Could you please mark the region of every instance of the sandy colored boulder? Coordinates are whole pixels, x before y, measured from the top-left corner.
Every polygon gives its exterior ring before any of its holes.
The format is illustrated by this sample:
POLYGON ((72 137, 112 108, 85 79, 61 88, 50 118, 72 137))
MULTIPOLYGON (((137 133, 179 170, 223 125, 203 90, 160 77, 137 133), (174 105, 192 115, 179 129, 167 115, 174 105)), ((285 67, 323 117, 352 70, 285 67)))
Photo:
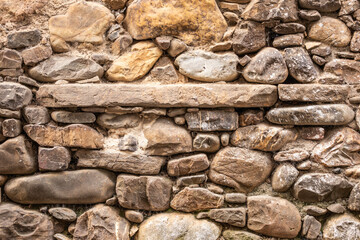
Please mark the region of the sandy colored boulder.
POLYGON ((218 152, 215 156, 210 167, 209 178, 215 183, 235 188, 237 191, 244 192, 249 192, 264 182, 269 176, 272 170, 272 162, 269 154, 263 152, 245 149, 244 148, 226 147, 218 152), (257 172, 256 176, 253 172, 257 172))
POLYGON ((207 169, 210 165, 209 161, 206 155, 207 154, 197 154, 195 155, 190 155, 192 156, 174 158, 168 161, 167 166, 167 171, 170 177, 171 176, 179 176, 186 175, 199 172, 207 169))
POLYGON ((248 218, 247 227, 251 230, 263 234, 267 236, 283 238, 295 238, 300 231, 301 227, 301 217, 299 212, 295 206, 290 202, 284 199, 277 197, 272 197, 264 195, 254 196, 248 197, 247 205, 248 209, 248 218))
POLYGON ((219 9, 215 0, 170 0, 172 1, 158 0, 149 1, 143 0, 132 2, 127 9, 126 16, 124 21, 128 31, 134 39, 139 40, 154 38, 162 35, 178 37, 187 44, 201 45, 213 41, 220 41, 227 28, 227 24, 219 9))
POLYGON ((189 212, 197 211, 215 208, 218 208, 222 206, 224 202, 224 198, 222 195, 216 194, 204 188, 192 188, 186 187, 181 191, 174 196, 170 204, 171 208, 172 208, 178 211, 189 212))
POLYGON ((57 146, 72 147, 84 148, 97 149, 103 147, 103 135, 98 132, 92 128, 86 125, 79 124, 75 124, 69 125, 65 127, 59 127, 48 125, 36 125, 30 124, 25 126, 24 125, 24 130, 31 139, 39 144, 39 145, 49 147, 57 146), (76 138, 73 136, 77 136, 76 138))
POLYGON ((323 235, 324 239, 329 240, 351 240, 356 239, 360 237, 360 220, 352 214, 346 213, 347 214, 335 215, 333 216, 328 219, 325 224, 323 228, 323 235))
POLYGON ((66 171, 55 173, 45 173, 36 175, 26 176, 14 178, 8 181, 5 186, 5 193, 12 201, 24 204, 90 204, 103 202, 115 194, 115 174, 104 170, 97 170, 83 169, 85 170, 66 171))
POLYGON ((122 81, 129 82, 137 80, 146 75, 154 65, 159 58, 160 58, 162 54, 162 50, 156 46, 153 42, 147 41, 143 41, 145 42, 140 42, 132 46, 130 52, 124 54, 115 60, 111 66, 106 73, 107 77, 110 81, 122 81))
POLYGON ((17 110, 27 105, 31 102, 32 98, 32 93, 30 89, 22 85, 17 83, 7 82, 0 82, 0 108, 3 108, 13 110, 17 110), (13 93, 11 94, 8 93, 13 93))
POLYGON ((336 47, 343 47, 347 46, 350 42, 352 36, 350 30, 345 23, 338 19, 333 18, 324 16, 318 21, 312 25, 309 31, 309 36, 311 39, 327 43, 336 47))
POLYGON ((98 3, 81 1, 70 5, 65 15, 52 16, 49 20, 49 27, 51 44, 55 51, 59 48, 63 49, 67 47, 66 42, 87 42, 97 44, 101 44, 104 40, 103 36, 112 21, 114 21, 114 17, 110 10, 98 3))

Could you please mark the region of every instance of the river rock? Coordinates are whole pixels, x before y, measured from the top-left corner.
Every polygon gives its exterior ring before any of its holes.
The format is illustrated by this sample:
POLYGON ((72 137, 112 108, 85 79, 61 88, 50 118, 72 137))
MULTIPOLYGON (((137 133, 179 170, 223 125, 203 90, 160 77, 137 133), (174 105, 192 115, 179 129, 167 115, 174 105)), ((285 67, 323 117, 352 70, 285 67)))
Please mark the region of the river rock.
POLYGON ((136 127, 140 124, 141 120, 139 115, 137 114, 123 114, 125 115, 111 114, 106 113, 98 116, 97 120, 97 124, 107 129, 126 128, 131 128, 136 127))
POLYGON ((183 239, 210 240, 216 240, 220 237, 221 233, 221 226, 207 220, 199 220, 195 218, 193 214, 186 214, 174 212, 172 213, 163 213, 154 215, 149 218, 142 223, 139 228, 138 236, 138 240, 151 240, 155 239, 160 240, 177 240, 183 238, 183 239))
POLYGON ((259 23, 252 21, 239 21, 238 25, 237 25, 233 34, 232 41, 233 42, 232 47, 234 52, 239 55, 255 52, 266 46, 266 41, 265 26, 259 23))
POLYGON ((168 161, 167 166, 167 173, 171 176, 181 176, 199 172, 206 170, 210 165, 209 161, 206 155, 207 154, 197 154, 195 155, 190 155, 192 156, 174 158, 168 161))
POLYGON ((345 81, 345 83, 350 84, 358 84, 360 83, 359 78, 360 80, 360 62, 352 60, 346 59, 333 59, 324 66, 324 71, 330 73, 334 74, 340 78, 340 80, 345 81))
POLYGON ((249 82, 261 83, 268 84, 278 84, 284 82, 287 78, 288 74, 288 70, 284 59, 281 53, 277 49, 268 47, 263 49, 253 58, 249 64, 247 64, 243 72, 243 77, 249 82))
POLYGON ((30 89, 22 85, 17 83, 7 82, 0 82, 0 108, 3 108, 13 110, 17 110, 27 105, 31 102, 32 98, 32 93, 30 89))
POLYGON ((243 239, 250 240, 263 240, 263 238, 262 237, 252 233, 245 231, 230 229, 226 230, 222 234, 225 239, 226 240, 245 240, 243 239))
POLYGON ((31 139, 39 144, 39 145, 49 147, 58 146, 58 145, 66 147, 74 147, 96 149, 103 147, 103 135, 98 132, 92 128, 86 125, 78 124, 72 124, 65 127, 59 127, 48 125, 36 125, 30 124, 25 126, 24 125, 24 130, 31 139), (78 136, 75 138, 72 136, 78 136))
POLYGON ((66 148, 61 146, 56 146, 52 148, 47 148, 39 147, 38 152, 38 158, 39 170, 42 171, 59 171, 66 170, 68 167, 71 160, 71 155, 70 151, 66 148))
POLYGON ((138 176, 122 174, 117 177, 116 189, 116 193, 120 206, 130 209, 153 211, 163 211, 169 209, 170 199, 171 195, 172 183, 170 179, 164 177, 152 176, 138 176))
POLYGON ((24 204, 90 204, 102 202, 113 196, 115 188, 115 174, 104 170, 96 170, 84 169, 86 170, 67 171, 56 173, 46 173, 35 175, 19 177, 9 180, 5 185, 5 193, 12 201, 24 204))
POLYGON ((89 79, 97 76, 101 78, 104 72, 102 67, 92 60, 80 57, 75 56, 61 55, 53 55, 48 59, 42 62, 38 65, 30 69, 29 72, 29 76, 41 82, 55 82, 58 80, 64 80, 72 82, 75 82, 80 80, 89 79))
POLYGON ((136 154, 130 154, 118 151, 108 151, 104 150, 100 151, 79 150, 74 154, 77 159, 77 167, 90 168, 102 168, 116 172, 124 172, 128 173, 146 175, 144 174, 154 175, 159 173, 161 169, 165 162, 165 158, 136 154))
POLYGON ((124 22, 128 31, 134 39, 139 40, 154 38, 164 35, 167 36, 174 36, 179 38, 187 44, 191 44, 198 45, 205 44, 211 41, 219 42, 223 36, 227 28, 227 24, 219 9, 215 0, 206 1, 202 0, 199 1, 175 0, 168 1, 164 0, 147 1, 141 0, 132 2, 127 9, 124 22))
POLYGON ((339 240, 352 240, 357 238, 360 237, 360 220, 351 214, 347 213, 345 214, 339 215, 335 215, 329 218, 326 222, 323 228, 323 237, 324 239, 339 240))
POLYGON ((57 111, 53 111, 51 114, 52 119, 57 122, 62 123, 72 123, 76 124, 85 123, 91 123, 95 122, 96 118, 96 117, 93 113, 79 112, 58 111, 57 111))
POLYGON ((17 69, 21 68, 22 64, 22 58, 19 52, 9 49, 5 49, 0 51, 0 69, 17 69))
POLYGON ((144 129, 144 135, 148 142, 147 143, 146 152, 150 155, 157 155, 164 156, 178 154, 176 153, 191 152, 192 150, 192 138, 189 132, 185 129, 181 127, 174 124, 171 120, 163 118, 159 118, 154 122, 144 129))
POLYGON ((285 129, 281 127, 260 123, 262 124, 253 125, 239 128, 232 134, 231 138, 231 142, 234 146, 265 151, 277 151, 281 149, 285 144, 296 139, 297 137, 297 132, 292 129, 285 129))
POLYGON ((0 230, 0 239, 33 240, 43 240, 52 239, 54 233, 53 224, 49 217, 33 210, 25 210, 20 207, 16 205, 7 203, 0 204, 0 230))
POLYGON ((130 224, 126 219, 120 216, 118 209, 100 204, 84 212, 77 220, 73 236, 73 240, 94 239, 107 239, 126 240, 130 240, 129 236, 130 224))
POLYGON ((232 53, 228 53, 218 54, 201 50, 192 50, 184 53, 177 57, 175 61, 175 65, 178 66, 180 73, 192 79, 205 82, 230 81, 235 80, 238 76, 237 68, 238 62, 238 58, 236 54, 232 53))
POLYGON ((205 152, 215 152, 219 150, 221 144, 220 143, 220 137, 214 134, 204 133, 198 133, 194 139, 193 142, 193 149, 194 151, 205 152))
POLYGON ((294 185, 293 189, 294 197, 301 201, 311 203, 309 202, 331 201, 335 200, 339 198, 348 197, 353 187, 353 185, 346 179, 336 175, 327 173, 308 173, 303 175, 298 179, 294 185))
POLYGON ((266 118, 271 122, 277 124, 304 125, 343 125, 347 124, 353 120, 355 116, 354 111, 348 105, 342 104, 331 104, 327 105, 315 105, 294 107, 290 107, 276 108, 271 110, 266 114, 266 118))
POLYGON ((222 195, 216 194, 204 188, 192 188, 186 187, 175 195, 172 200, 170 204, 171 208, 172 208, 178 211, 189 212, 197 211, 215 208, 218 208, 222 206, 224 202, 224 198, 222 195))
POLYGON ((295 0, 286 1, 278 0, 274 1, 270 0, 252 0, 247 6, 242 13, 241 17, 247 20, 252 20, 260 22, 264 21, 279 20, 283 22, 290 22, 298 20, 297 9, 297 4, 295 0), (266 9, 266 11, 263 10, 266 9))
POLYGON ((31 142, 27 141, 23 135, 17 136, 19 137, 9 139, 0 145, 0 174, 29 174, 35 172, 37 169, 37 164, 34 152, 33 153, 31 142))
POLYGON ((293 185, 297 178, 299 174, 299 172, 293 165, 289 164, 282 164, 277 167, 273 172, 271 184, 272 184, 272 189, 277 192, 285 192, 290 189, 291 186, 293 185))
POLYGON ((69 48, 66 42, 87 42, 97 44, 101 44, 104 40, 104 34, 107 29, 114 20, 114 16, 109 9, 99 3, 93 2, 78 2, 69 6, 69 7, 65 15, 52 16, 49 20, 50 41, 54 51, 61 52, 68 50, 69 48))
POLYGON ((226 147, 218 152, 215 156, 210 167, 209 178, 215 183, 235 188, 237 191, 244 192, 249 192, 264 182, 269 176, 272 170, 272 162, 269 154, 258 151, 250 150, 242 148, 226 147), (256 171, 256 175, 252 174, 256 171))
POLYGON ((248 218, 247 227, 251 230, 255 232, 263 234, 267 236, 282 238, 295 238, 300 231, 301 227, 301 217, 299 212, 295 206, 290 202, 284 199, 277 197, 272 197, 264 195, 254 196, 248 197, 247 205, 248 209, 248 218))
POLYGON ((118 81, 131 82, 139 79, 146 75, 151 69, 155 64, 157 60, 162 56, 162 52, 153 42, 145 41, 134 44, 131 48, 130 52, 125 53, 118 58, 113 62, 111 66, 106 73, 107 78, 111 81, 118 81))
POLYGON ((246 223, 246 208, 241 207, 239 208, 231 208, 211 209, 209 212, 209 218, 213 219, 214 221, 222 223, 226 223, 233 226, 240 227, 245 227, 246 223))
POLYGON ((309 31, 309 37, 314 40, 323 42, 332 45, 336 47, 343 47, 347 46, 350 42, 352 37, 350 29, 346 25, 345 23, 338 19, 333 18, 325 16, 323 16, 320 20, 314 23, 311 27, 309 31))
POLYGON ((360 134, 356 131, 350 128, 346 127, 345 128, 335 129, 328 133, 328 136, 317 145, 313 150, 311 157, 312 160, 322 164, 327 167, 342 167, 351 166, 356 164, 360 164, 360 157, 359 153, 360 147, 360 134))
POLYGON ((189 130, 194 131, 230 131, 238 129, 238 114, 235 112, 219 110, 201 110, 194 113, 185 113, 185 117, 187 124, 189 130))
POLYGON ((334 12, 340 9, 341 5, 339 0, 329 0, 325 1, 309 0, 299 0, 299 3, 300 7, 304 8, 309 9, 317 10, 321 12, 334 12))
POLYGON ((12 118, 8 119, 6 119, 2 122, 1 126, 2 130, 2 135, 6 137, 16 137, 21 134, 22 130, 22 124, 20 120, 12 118))
POLYGON ((287 48, 283 51, 285 51, 285 60, 291 76, 299 82, 304 83, 308 83, 312 82, 316 80, 318 76, 318 73, 308 53, 304 48, 300 47, 296 47, 292 48, 287 48))

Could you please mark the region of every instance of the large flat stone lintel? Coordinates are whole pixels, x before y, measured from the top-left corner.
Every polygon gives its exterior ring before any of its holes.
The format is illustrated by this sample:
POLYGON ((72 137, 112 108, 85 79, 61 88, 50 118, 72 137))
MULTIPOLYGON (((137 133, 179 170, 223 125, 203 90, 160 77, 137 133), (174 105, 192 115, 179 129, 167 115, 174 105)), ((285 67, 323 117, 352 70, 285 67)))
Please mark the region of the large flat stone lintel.
POLYGON ((40 104, 47 107, 99 107, 122 106, 164 107, 201 107, 205 108, 226 107, 235 107, 239 108, 252 107, 268 107, 274 105, 277 100, 277 87, 272 85, 228 84, 192 84, 152 85, 111 84, 110 84, 67 84, 63 85, 43 85, 37 92, 37 99, 40 104))

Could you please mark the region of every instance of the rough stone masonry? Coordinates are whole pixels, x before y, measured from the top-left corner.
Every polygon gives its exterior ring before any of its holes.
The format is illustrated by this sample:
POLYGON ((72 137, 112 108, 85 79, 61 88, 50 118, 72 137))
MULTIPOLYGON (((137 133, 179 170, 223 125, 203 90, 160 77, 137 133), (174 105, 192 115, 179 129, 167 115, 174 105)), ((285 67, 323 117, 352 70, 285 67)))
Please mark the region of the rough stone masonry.
POLYGON ((274 240, 278 239, 315 240, 360 240, 360 2, 355 0, 65 0, 0 0, 0 240, 274 240))

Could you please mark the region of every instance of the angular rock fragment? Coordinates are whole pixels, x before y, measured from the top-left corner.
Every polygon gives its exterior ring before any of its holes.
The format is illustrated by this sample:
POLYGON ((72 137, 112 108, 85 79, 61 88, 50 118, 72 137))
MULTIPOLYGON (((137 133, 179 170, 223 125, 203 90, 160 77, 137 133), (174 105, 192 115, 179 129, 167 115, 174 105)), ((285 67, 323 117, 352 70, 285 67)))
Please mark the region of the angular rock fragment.
POLYGON ((321 223, 314 218, 313 216, 308 216, 308 215, 304 217, 302 232, 302 235, 306 237, 307 239, 314 240, 320 235, 321 231, 321 223))
POLYGON ((47 148, 39 147, 38 154, 38 158, 39 170, 42 171, 59 171, 66 170, 71 160, 71 154, 69 150, 67 148, 59 146, 56 146, 52 148, 47 148))
POLYGON ((169 208, 171 193, 172 183, 170 179, 164 177, 152 176, 138 176, 121 174, 117 176, 116 190, 116 194, 120 205, 125 208, 132 209, 152 211, 163 211, 169 208))
POLYGON ((176 184, 177 187, 183 187, 196 184, 200 184, 204 183, 207 179, 207 178, 206 174, 200 174, 198 175, 194 175, 181 177, 177 179, 176 184))
POLYGON ((340 9, 341 5, 339 0, 329 0, 325 1, 309 0, 299 0, 299 3, 300 7, 304 8, 309 9, 317 10, 321 12, 334 12, 340 9))
POLYGON ((209 212, 209 217, 217 222, 224 223, 226 223, 233 226, 240 227, 245 227, 246 223, 246 208, 223 208, 219 209, 211 209, 209 212))
POLYGON ((33 66, 42 61, 49 58, 52 54, 53 53, 51 48, 50 46, 38 45, 37 46, 23 50, 21 53, 21 55, 25 64, 26 65, 33 66))
POLYGON ((299 23, 280 23, 282 24, 278 24, 272 29, 275 33, 282 34, 293 34, 305 32, 306 28, 305 26, 299 23))
POLYGON ((172 39, 169 49, 167 49, 168 54, 172 57, 174 58, 180 54, 184 52, 188 49, 188 46, 182 41, 178 39, 172 39))
POLYGON ((17 110, 27 105, 31 102, 32 98, 32 93, 30 89, 22 85, 17 83, 5 82, 0 82, 0 108, 3 108, 13 110, 17 110))
POLYGON ((211 163, 209 177, 213 182, 230 187, 234 187, 237 191, 244 192, 249 192, 264 182, 270 175, 272 168, 272 164, 270 156, 266 153, 242 148, 226 147, 218 152, 211 163), (255 176, 254 172, 258 173, 255 176))
POLYGON ((26 121, 30 124, 45 124, 49 122, 50 120, 50 116, 47 108, 40 106, 30 105, 32 106, 26 106, 23 110, 23 114, 26 121))
POLYGON ((172 208, 178 211, 189 212, 197 211, 215 208, 218 208, 222 206, 224 202, 224 198, 222 195, 216 194, 204 188, 191 188, 187 187, 175 195, 170 204, 171 208, 172 208))
POLYGON ((255 52, 266 46, 266 40, 265 27, 261 24, 256 22, 250 21, 240 21, 236 27, 232 39, 232 48, 235 53, 239 55, 255 52))
POLYGON ((71 123, 75 124, 86 123, 91 123, 95 122, 96 118, 96 117, 93 113, 77 112, 59 111, 55 111, 51 113, 51 116, 54 121, 61 123, 71 123))
POLYGON ((185 116, 188 127, 189 130, 194 131, 231 131, 237 129, 238 125, 238 115, 236 112, 217 110, 202 110, 195 113, 186 113, 185 116))
POLYGON ((2 131, 2 135, 6 137, 15 137, 21 134, 22 130, 22 125, 20 120, 11 118, 3 121, 1 125, 2 131))
POLYGON ((359 183, 355 185, 350 194, 348 204, 348 209, 350 209, 352 211, 360 211, 360 185, 359 183))
POLYGON ((272 189, 277 192, 285 192, 290 189, 291 185, 292 186, 299 174, 299 172, 293 165, 289 164, 282 164, 277 167, 274 171, 272 176, 272 180, 271 185, 272 183, 272 189))
POLYGON ((179 176, 188 175, 194 173, 200 172, 207 169, 210 165, 209 161, 206 155, 207 154, 195 154, 197 155, 192 155, 190 156, 177 158, 169 160, 167 164, 167 173, 171 176, 179 176))
POLYGON ((239 125, 242 127, 251 125, 255 125, 260 123, 264 121, 264 112, 261 110, 255 110, 249 109, 251 110, 246 110, 240 113, 239 116, 239 125))
POLYGON ((262 237, 252 233, 245 231, 230 229, 229 230, 225 230, 222 235, 225 239, 226 240, 241 240, 245 239, 252 240, 263 240, 263 238, 262 237))
POLYGON ((175 65, 179 67, 179 72, 188 77, 192 79, 204 82, 231 81, 234 80, 238 77, 237 67, 239 59, 237 55, 233 53, 228 53, 218 54, 201 50, 192 50, 184 53, 177 57, 175 61, 175 65))
POLYGON ((280 36, 275 38, 272 44, 274 48, 282 48, 295 47, 302 46, 303 44, 304 38, 304 34, 300 33, 298 34, 292 34, 280 36))
POLYGON ((12 48, 20 48, 31 47, 37 45, 41 40, 41 32, 37 29, 33 30, 30 30, 18 31, 7 35, 7 47, 12 48))
POLYGON ((321 14, 316 10, 300 10, 299 13, 299 17, 308 21, 316 21, 320 19, 321 18, 321 14))
POLYGON ((200 134, 197 134, 193 141, 193 149, 194 151, 205 152, 215 152, 219 150, 220 146, 220 140, 218 136, 214 134, 202 133, 198 133, 200 134))
POLYGON ((94 170, 84 169, 86 170, 67 171, 56 173, 45 173, 36 175, 26 176, 14 178, 8 181, 5 186, 5 193, 12 201, 24 204, 90 204, 103 202, 115 194, 115 176, 113 173, 103 170, 94 170))
POLYGON ((339 198, 348 197, 353 187, 353 185, 349 181, 344 178, 337 176, 333 174, 323 173, 309 173, 303 175, 298 179, 294 185, 293 189, 294 197, 301 201, 308 202, 333 201, 339 198))
POLYGON ((226 193, 225 196, 225 201, 229 203, 245 203, 247 199, 246 195, 242 193, 226 193))
POLYGON ((21 68, 22 64, 22 58, 19 52, 9 49, 5 49, 0 51, 0 69, 17 69, 21 68))
POLYGON ((324 71, 330 73, 331 73, 337 76, 343 81, 348 84, 359 84, 360 82, 359 80, 360 76, 360 63, 357 61, 346 59, 333 59, 324 66, 324 71))
POLYGON ((345 214, 339 215, 335 215, 329 218, 326 222, 323 228, 323 238, 326 239, 335 239, 350 240, 355 239, 360 237, 360 220, 353 215, 348 213, 345 214))
POLYGON ((125 128, 130 128, 137 127, 140 123, 141 120, 139 115, 137 114, 123 114, 125 115, 111 114, 106 113, 98 116, 97 121, 98 124, 103 127, 108 129, 125 128))
POLYGON ((186 82, 186 78, 177 71, 171 59, 167 57, 161 57, 156 63, 152 69, 147 77, 146 77, 144 82, 159 82, 163 84, 172 84, 186 82))

